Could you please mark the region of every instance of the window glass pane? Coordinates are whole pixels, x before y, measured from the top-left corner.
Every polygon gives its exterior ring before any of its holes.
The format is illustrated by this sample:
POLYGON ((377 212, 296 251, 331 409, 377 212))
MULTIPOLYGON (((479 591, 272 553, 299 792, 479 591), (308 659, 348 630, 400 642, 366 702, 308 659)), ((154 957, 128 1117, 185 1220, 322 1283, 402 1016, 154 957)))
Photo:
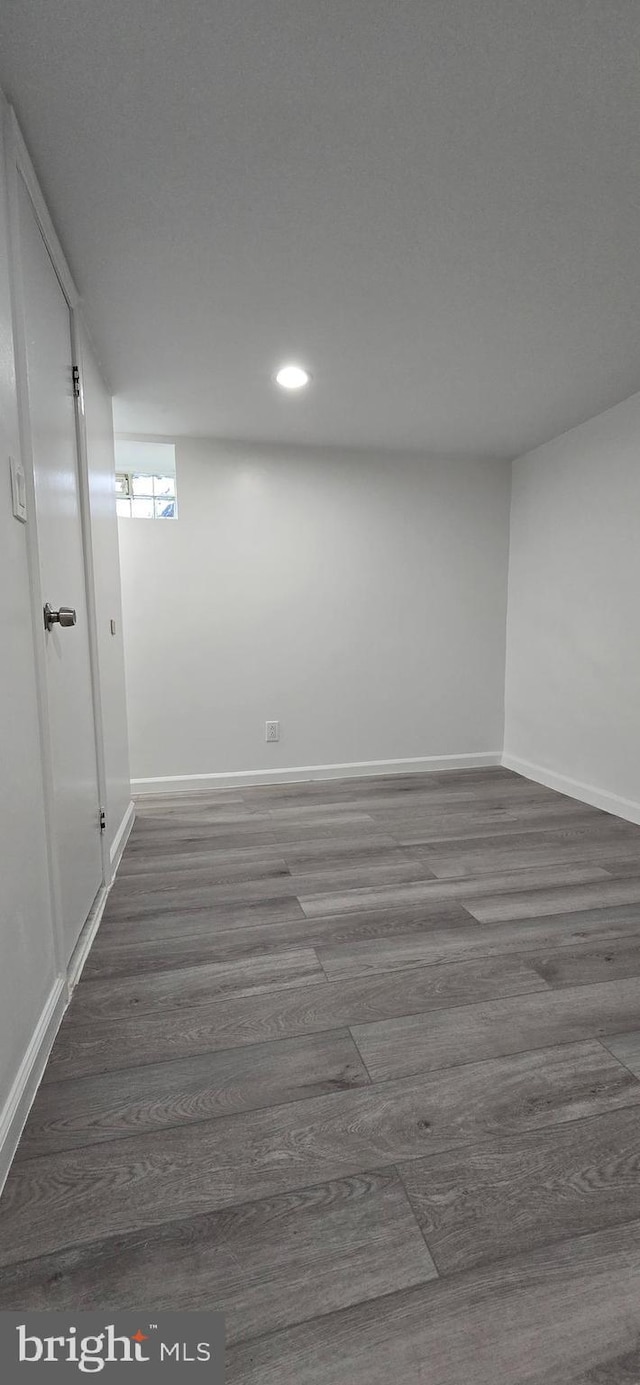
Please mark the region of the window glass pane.
POLYGON ((167 497, 155 500, 155 512, 157 518, 174 518, 176 514, 176 504, 174 498, 167 497))
POLYGON ((154 493, 157 497, 166 495, 171 496, 175 496, 175 477, 171 476, 154 477, 155 484, 154 493))
POLYGON ((154 502, 152 497, 138 497, 131 500, 132 512, 132 517, 139 518, 153 518, 154 512, 154 502))
POLYGON ((174 444, 116 438, 115 443, 116 471, 116 509, 119 517, 154 518, 178 518, 176 466, 174 444))
POLYGON ((134 474, 132 478, 132 491, 134 496, 153 496, 153 486, 154 478, 149 475, 144 475, 134 474))

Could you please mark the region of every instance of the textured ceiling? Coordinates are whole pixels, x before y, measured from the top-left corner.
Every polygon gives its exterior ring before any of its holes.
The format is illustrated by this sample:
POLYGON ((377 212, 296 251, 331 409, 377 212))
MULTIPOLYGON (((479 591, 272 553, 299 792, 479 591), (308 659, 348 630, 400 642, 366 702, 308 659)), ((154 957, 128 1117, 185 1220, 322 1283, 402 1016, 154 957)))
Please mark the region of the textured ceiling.
POLYGON ((640 5, 630 0, 189 0, 1 0, 0 80, 17 113, 85 304, 88 323, 116 397, 117 425, 127 430, 336 445, 418 448, 445 454, 515 456, 640 389, 640 5), (312 388, 292 398, 274 388, 270 372, 285 358, 300 359, 314 372, 312 388))

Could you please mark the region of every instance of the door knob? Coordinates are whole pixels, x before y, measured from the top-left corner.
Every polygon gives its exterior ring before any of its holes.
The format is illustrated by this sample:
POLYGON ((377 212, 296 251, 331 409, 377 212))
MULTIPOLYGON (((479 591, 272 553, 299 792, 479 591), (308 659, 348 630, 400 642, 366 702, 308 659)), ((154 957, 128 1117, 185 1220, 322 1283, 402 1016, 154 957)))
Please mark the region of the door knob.
POLYGON ((77 617, 75 609, 64 607, 54 610, 48 601, 44 608, 44 621, 45 627, 49 632, 56 623, 65 628, 75 626, 77 617))

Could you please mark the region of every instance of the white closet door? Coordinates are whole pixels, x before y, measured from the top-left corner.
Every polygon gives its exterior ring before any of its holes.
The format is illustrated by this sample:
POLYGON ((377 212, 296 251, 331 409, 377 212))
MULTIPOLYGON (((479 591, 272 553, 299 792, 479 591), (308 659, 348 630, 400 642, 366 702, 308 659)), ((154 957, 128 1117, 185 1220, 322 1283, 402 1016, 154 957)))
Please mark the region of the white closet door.
POLYGON ((55 613, 66 607, 71 613, 43 628, 46 656, 47 698, 54 771, 54 834, 58 861, 66 958, 70 957, 99 888, 102 876, 96 752, 78 472, 72 365, 70 312, 41 235, 27 190, 19 178, 19 216, 24 295, 28 393, 34 468, 42 608, 48 602, 55 613))

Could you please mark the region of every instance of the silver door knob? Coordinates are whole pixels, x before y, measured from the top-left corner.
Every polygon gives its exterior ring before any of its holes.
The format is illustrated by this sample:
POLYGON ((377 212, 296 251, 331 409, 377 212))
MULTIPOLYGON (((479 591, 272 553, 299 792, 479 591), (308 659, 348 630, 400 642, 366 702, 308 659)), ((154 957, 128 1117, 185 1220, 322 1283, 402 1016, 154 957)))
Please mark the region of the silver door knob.
POLYGON ((44 608, 44 620, 45 628, 50 631, 56 623, 62 627, 65 628, 75 626, 77 618, 75 609, 64 607, 54 610, 48 601, 44 608))

